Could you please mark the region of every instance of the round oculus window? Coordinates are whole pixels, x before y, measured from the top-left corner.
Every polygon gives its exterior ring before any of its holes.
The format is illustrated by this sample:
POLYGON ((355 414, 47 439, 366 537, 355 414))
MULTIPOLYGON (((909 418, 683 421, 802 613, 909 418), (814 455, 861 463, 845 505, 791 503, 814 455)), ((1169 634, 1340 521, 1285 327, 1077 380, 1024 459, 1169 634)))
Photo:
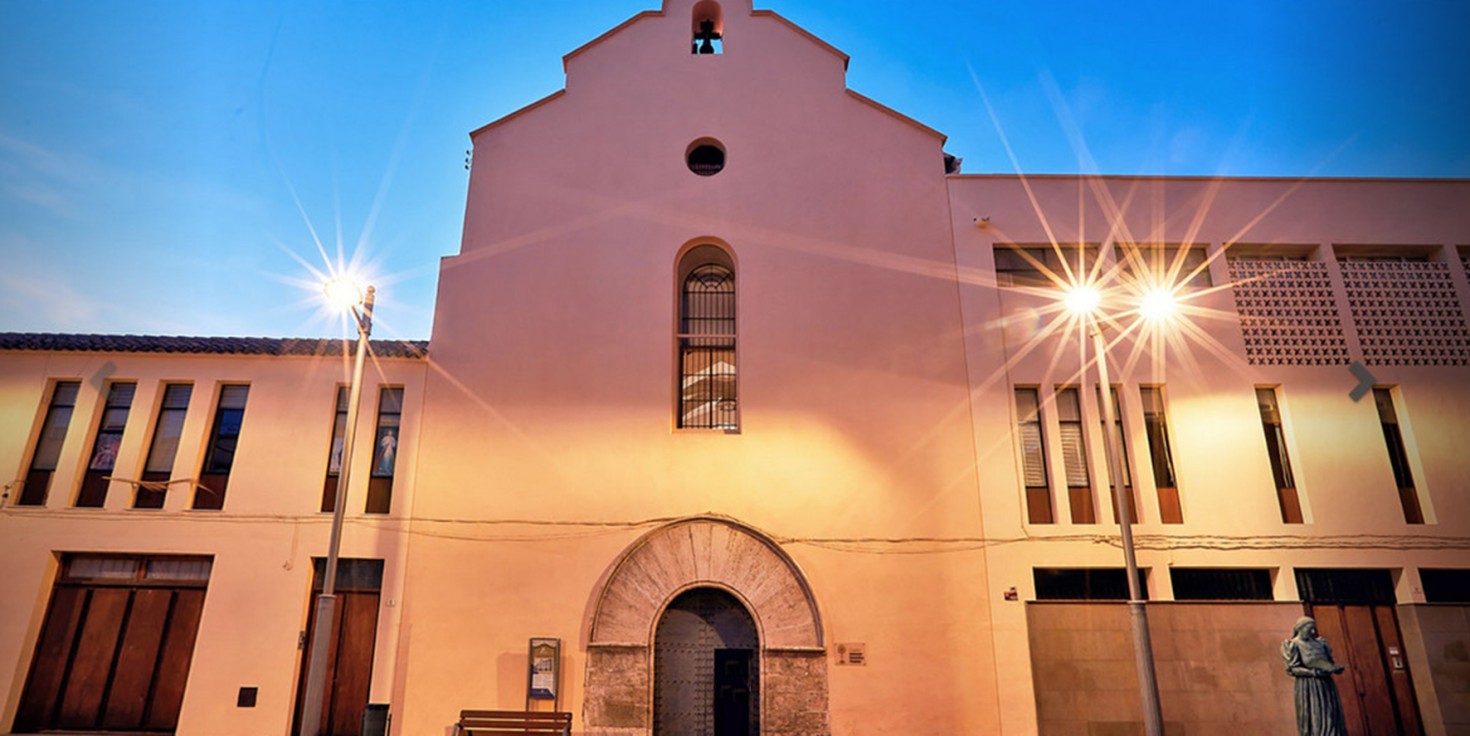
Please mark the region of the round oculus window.
POLYGON ((719 142, 712 139, 701 139, 691 144, 686 152, 686 162, 690 171, 701 176, 712 176, 723 170, 725 163, 725 149, 719 142))

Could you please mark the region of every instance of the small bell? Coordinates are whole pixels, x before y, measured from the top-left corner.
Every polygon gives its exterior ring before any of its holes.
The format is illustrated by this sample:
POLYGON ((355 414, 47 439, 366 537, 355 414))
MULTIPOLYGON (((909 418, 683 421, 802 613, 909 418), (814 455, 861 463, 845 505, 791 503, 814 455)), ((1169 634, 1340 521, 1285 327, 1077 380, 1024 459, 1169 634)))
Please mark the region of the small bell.
POLYGON ((705 19, 700 22, 700 30, 695 36, 695 40, 700 41, 694 53, 702 55, 715 54, 716 51, 712 41, 721 39, 721 35, 714 30, 714 22, 710 19, 705 19))

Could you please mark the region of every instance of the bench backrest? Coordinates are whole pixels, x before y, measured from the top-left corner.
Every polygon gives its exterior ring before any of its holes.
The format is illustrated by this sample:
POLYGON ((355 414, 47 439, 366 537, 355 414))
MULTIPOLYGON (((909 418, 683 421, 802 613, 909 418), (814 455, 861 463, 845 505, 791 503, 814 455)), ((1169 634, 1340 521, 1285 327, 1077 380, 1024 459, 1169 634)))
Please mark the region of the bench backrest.
POLYGON ((472 734, 513 734, 563 736, 570 733, 572 714, 568 712, 535 712, 479 710, 462 710, 458 726, 461 731, 472 734))

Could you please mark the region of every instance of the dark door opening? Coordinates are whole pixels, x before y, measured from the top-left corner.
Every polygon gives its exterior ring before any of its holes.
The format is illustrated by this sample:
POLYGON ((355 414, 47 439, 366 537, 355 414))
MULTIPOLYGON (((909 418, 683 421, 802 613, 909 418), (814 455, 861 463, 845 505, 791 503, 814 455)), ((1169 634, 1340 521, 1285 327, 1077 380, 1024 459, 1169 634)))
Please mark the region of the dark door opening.
POLYGON ((714 736, 744 736, 751 733, 751 676, 754 651, 750 649, 716 649, 714 653, 714 736))

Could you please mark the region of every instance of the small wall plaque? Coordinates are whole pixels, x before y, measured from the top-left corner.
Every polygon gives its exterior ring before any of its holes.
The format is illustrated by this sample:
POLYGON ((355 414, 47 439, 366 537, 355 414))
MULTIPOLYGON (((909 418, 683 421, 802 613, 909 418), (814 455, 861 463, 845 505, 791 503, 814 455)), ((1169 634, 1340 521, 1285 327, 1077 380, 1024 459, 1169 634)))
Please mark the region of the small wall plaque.
POLYGON ((845 666, 865 666, 866 662, 865 643, 841 643, 836 646, 837 652, 837 660, 835 664, 845 666))

